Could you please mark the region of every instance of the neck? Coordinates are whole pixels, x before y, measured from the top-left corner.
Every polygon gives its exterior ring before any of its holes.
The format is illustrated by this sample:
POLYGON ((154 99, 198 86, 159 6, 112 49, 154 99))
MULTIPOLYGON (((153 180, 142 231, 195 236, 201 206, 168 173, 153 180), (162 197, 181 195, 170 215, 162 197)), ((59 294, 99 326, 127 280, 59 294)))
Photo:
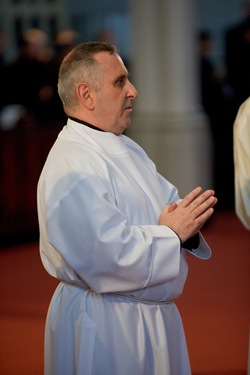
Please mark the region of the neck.
POLYGON ((72 116, 68 116, 69 118, 70 119, 74 121, 89 127, 95 130, 101 131, 105 131, 104 130, 97 127, 85 121, 72 116))

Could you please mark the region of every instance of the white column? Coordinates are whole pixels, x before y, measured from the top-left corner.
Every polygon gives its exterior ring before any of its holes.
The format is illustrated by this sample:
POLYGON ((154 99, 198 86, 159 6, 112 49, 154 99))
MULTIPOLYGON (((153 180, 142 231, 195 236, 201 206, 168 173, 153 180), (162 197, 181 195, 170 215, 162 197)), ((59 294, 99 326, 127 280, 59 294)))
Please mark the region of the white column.
POLYGON ((211 187, 211 141, 206 118, 202 112, 199 102, 198 78, 198 61, 196 55, 196 43, 195 4, 194 0, 138 0, 130 2, 132 18, 132 49, 131 74, 133 82, 139 92, 129 136, 141 144, 155 162, 159 171, 177 186, 182 196, 198 185, 206 188, 211 187))

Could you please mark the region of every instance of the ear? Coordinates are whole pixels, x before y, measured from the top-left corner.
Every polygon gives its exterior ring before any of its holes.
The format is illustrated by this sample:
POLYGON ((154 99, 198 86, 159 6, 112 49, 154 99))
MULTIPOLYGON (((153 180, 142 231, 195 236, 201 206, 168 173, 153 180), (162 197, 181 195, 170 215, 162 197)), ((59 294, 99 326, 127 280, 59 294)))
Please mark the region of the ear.
POLYGON ((93 94, 93 90, 87 83, 83 82, 79 84, 76 89, 76 93, 79 100, 87 109, 92 110, 94 109, 94 102, 92 92, 93 94))

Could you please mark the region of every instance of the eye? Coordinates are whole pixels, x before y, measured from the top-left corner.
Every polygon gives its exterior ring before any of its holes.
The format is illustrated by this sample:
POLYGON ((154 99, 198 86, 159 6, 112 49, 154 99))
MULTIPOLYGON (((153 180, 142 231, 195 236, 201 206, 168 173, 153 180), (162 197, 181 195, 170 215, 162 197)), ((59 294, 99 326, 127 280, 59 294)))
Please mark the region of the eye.
POLYGON ((120 77, 117 81, 118 86, 123 87, 124 86, 126 81, 126 77, 125 76, 121 76, 123 77, 120 77))

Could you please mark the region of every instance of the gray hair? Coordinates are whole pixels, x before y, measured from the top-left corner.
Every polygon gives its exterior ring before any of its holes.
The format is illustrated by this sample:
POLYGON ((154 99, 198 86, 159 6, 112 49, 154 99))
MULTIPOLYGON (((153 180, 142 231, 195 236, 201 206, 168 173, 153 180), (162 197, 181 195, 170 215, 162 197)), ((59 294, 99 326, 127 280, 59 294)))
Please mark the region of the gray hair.
POLYGON ((62 62, 59 70, 58 85, 58 93, 63 103, 65 112, 69 109, 74 108, 77 104, 77 98, 74 90, 78 83, 83 82, 83 81, 91 85, 95 91, 101 90, 100 89, 102 75, 100 67, 94 57, 94 55, 100 52, 106 52, 112 54, 117 54, 118 52, 117 47, 111 44, 102 42, 89 42, 87 43, 82 43, 71 50, 65 57, 62 62))

